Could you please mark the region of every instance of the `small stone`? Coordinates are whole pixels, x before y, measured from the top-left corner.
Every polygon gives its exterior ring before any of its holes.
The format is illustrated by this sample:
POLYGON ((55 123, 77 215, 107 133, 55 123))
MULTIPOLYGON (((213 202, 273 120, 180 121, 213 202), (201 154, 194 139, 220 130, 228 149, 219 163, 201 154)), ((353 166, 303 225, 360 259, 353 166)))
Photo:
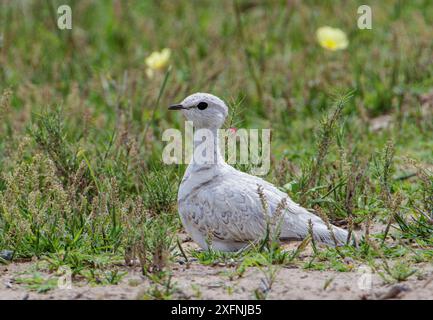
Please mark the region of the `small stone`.
POLYGON ((405 292, 410 291, 410 287, 409 289, 406 285, 402 285, 398 284, 391 287, 391 289, 387 292, 385 293, 379 298, 384 299, 394 299, 400 297, 402 292, 405 292))
POLYGON ((1 251, 0 252, 0 258, 1 258, 7 261, 11 261, 13 257, 14 252, 10 250, 3 250, 1 251))
POLYGON ((77 293, 74 297, 73 299, 76 299, 74 300, 82 298, 83 294, 84 293, 77 293))
POLYGON ((349 264, 349 265, 354 263, 354 260, 353 259, 349 257, 345 257, 343 261, 344 261, 345 264, 349 264))

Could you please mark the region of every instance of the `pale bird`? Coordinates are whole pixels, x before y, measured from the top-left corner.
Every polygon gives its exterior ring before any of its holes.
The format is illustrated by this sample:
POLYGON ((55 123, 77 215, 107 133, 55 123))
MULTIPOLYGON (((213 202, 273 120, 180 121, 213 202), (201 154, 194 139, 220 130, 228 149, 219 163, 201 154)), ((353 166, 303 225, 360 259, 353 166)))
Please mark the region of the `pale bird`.
POLYGON ((228 114, 228 107, 219 97, 206 93, 196 93, 187 97, 179 104, 170 106, 169 110, 181 110, 187 120, 192 121, 195 130, 200 129, 208 129, 214 136, 214 161, 199 162, 192 159, 186 170, 178 191, 178 209, 183 226, 194 241, 205 250, 210 246, 215 250, 222 251, 236 251, 264 237, 269 219, 275 212, 280 204, 286 199, 284 209, 280 211, 280 232, 279 236, 281 241, 294 240, 302 240, 312 232, 314 239, 318 242, 328 245, 343 245, 347 240, 348 232, 338 227, 329 225, 332 229, 332 233, 322 219, 291 200, 289 196, 270 183, 260 178, 237 170, 225 162, 218 147, 217 130, 222 127, 228 114), (258 190, 259 185, 268 205, 268 213, 265 212, 258 190))

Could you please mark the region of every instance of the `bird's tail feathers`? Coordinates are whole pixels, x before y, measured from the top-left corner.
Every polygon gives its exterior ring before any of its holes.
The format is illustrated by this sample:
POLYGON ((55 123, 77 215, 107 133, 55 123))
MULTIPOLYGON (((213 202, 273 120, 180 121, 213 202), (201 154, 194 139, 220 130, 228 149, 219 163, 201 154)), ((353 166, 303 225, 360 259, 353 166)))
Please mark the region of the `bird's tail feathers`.
POLYGON ((330 226, 331 230, 324 224, 317 225, 313 225, 312 231, 314 239, 319 242, 331 246, 341 246, 347 243, 348 237, 348 231, 335 226, 330 226))

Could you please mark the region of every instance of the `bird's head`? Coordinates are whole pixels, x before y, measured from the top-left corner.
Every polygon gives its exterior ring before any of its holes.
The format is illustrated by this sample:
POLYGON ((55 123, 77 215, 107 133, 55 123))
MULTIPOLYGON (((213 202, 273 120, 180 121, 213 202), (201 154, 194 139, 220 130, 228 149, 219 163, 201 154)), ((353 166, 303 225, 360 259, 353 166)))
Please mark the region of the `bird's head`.
POLYGON ((228 107, 221 99, 211 94, 205 93, 194 93, 184 99, 181 103, 169 106, 169 110, 181 110, 187 120, 192 121, 195 128, 217 129, 222 127, 228 114, 228 107))

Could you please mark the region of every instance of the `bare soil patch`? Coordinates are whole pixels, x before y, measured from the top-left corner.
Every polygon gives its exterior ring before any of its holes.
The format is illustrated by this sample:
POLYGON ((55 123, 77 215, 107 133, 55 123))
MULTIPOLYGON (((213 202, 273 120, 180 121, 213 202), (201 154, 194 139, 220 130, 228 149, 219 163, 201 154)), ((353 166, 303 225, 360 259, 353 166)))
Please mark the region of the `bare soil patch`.
MULTIPOLYGON (((405 282, 388 284, 376 273, 372 273, 370 278, 364 278, 364 283, 361 278, 366 276, 357 265, 351 272, 323 271, 307 270, 297 266, 281 268, 278 272, 276 279, 268 295, 268 299, 433 299, 433 267, 427 264, 418 264, 414 267, 419 271, 405 282), (370 282, 371 288, 367 289, 370 282)), ((55 288, 43 293, 39 293, 16 281, 34 268, 35 262, 24 262, 0 266, 0 299, 142 299, 145 293, 151 288, 152 284, 147 278, 143 277, 138 267, 124 267, 121 271, 128 272, 117 285, 90 285, 85 281, 74 281, 71 289, 63 289, 55 288)), ((175 263, 172 267, 173 276, 172 281, 175 288, 172 297, 176 299, 255 299, 254 291, 260 287, 265 275, 263 271, 258 268, 249 268, 242 277, 232 277, 234 267, 218 265, 212 266, 205 266, 193 260, 189 265, 175 263)), ((48 278, 54 276, 47 272, 39 271, 43 277, 48 278)))

